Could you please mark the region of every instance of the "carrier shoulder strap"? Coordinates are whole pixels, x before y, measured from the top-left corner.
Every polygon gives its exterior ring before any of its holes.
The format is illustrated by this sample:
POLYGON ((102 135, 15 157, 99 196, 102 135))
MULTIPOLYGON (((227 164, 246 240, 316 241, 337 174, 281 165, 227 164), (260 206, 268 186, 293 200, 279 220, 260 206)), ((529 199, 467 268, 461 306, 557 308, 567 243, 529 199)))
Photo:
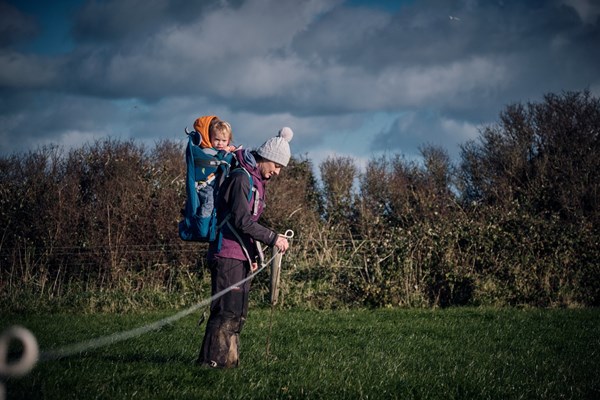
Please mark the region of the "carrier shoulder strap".
MULTIPOLYGON (((221 228, 225 225, 227 225, 229 229, 236 238, 242 249, 248 261, 252 264, 252 260, 247 249, 244 244, 243 240, 237 231, 234 227, 229 221, 231 214, 230 212, 218 226, 219 237, 218 240, 218 249, 220 252, 222 237, 222 233, 221 228)), ((239 172, 240 169, 246 174, 249 180, 250 184, 250 189, 247 195, 247 201, 250 202, 252 198, 253 193, 257 192, 257 190, 253 183, 253 179, 250 173, 242 166, 238 166, 230 172, 230 176, 234 173, 239 172)), ((253 209, 257 207, 255 205, 251 211, 253 214, 257 211, 253 209)), ((255 203, 257 203, 258 196, 255 196, 255 203)))

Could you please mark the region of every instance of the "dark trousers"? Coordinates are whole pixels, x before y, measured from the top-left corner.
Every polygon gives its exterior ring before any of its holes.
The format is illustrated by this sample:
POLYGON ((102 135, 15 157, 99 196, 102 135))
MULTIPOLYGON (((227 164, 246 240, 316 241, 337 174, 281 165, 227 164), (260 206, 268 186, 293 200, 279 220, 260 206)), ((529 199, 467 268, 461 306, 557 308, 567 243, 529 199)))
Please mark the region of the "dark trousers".
MULTIPOLYGON (((239 337, 247 316, 250 285, 250 280, 241 285, 236 286, 227 293, 211 302, 210 315, 207 324, 204 338, 198 359, 199 363, 213 367, 225 368, 236 367, 239 363, 239 337)), ((239 282, 248 276, 250 269, 247 261, 224 258, 217 258, 210 263, 211 279, 211 290, 213 295, 239 282)))

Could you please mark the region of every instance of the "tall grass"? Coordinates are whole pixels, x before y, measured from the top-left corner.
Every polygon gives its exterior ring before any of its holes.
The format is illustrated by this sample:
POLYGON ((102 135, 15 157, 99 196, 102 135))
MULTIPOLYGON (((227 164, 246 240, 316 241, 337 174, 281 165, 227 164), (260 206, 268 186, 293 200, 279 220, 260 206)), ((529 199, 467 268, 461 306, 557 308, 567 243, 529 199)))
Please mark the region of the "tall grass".
MULTIPOLYGON (((591 399, 600 396, 600 312, 595 309, 565 310, 539 310, 452 308, 443 310, 400 310, 396 309, 336 311, 299 311, 252 309, 242 337, 241 366, 233 370, 209 370, 199 368, 193 364, 203 333, 203 327, 197 327, 197 316, 191 316, 158 331, 67 359, 43 362, 24 378, 7 380, 8 399, 46 398, 51 399, 96 399, 165 398, 182 399, 227 398, 231 399, 320 398, 484 399, 591 399)), ((129 315, 96 314, 92 315, 2 316, 0 322, 3 327, 17 322, 26 326, 37 335, 42 349, 48 349, 138 326, 165 317, 165 313, 129 315)))

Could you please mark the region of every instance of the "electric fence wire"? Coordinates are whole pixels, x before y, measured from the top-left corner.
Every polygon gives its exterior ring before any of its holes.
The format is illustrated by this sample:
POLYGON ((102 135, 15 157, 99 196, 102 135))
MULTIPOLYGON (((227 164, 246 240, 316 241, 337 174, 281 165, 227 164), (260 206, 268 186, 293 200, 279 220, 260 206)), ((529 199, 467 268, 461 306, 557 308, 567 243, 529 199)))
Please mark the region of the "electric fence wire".
MULTIPOLYGON (((32 252, 23 254, 25 248, 13 247, 5 247, 0 250, 0 264, 14 264, 15 257, 25 257, 27 260, 21 260, 19 264, 29 263, 43 265, 52 269, 63 268, 73 268, 86 269, 90 267, 98 267, 99 263, 98 259, 105 260, 101 257, 111 257, 115 252, 118 256, 117 263, 121 266, 129 268, 140 268, 144 269, 161 266, 168 266, 169 262, 163 259, 156 260, 157 256, 176 252, 181 255, 194 255, 198 254, 198 248, 186 246, 167 244, 126 244, 122 245, 99 245, 82 247, 70 246, 57 246, 39 253, 32 252), (152 256, 153 262, 148 261, 148 256, 152 256)), ((379 239, 372 238, 350 239, 334 239, 326 239, 329 245, 342 247, 352 244, 380 243, 379 239)), ((293 239, 302 246, 322 247, 322 240, 311 238, 293 239)), ((344 268, 355 269, 355 267, 341 267, 344 268)), ((6 267, 5 272, 10 268, 6 267)))
MULTIPOLYGON (((57 253, 67 255, 87 253, 95 251, 128 250, 134 252, 159 252, 168 250, 198 252, 197 243, 191 244, 155 243, 157 244, 114 244, 80 245, 48 246, 43 252, 57 253)), ((376 242, 381 242, 380 238, 334 238, 328 237, 325 241, 329 243, 376 242)), ((27 245, 19 246, 8 246, 4 245, 1 250, 0 254, 10 254, 14 251, 21 251, 29 249, 33 249, 36 247, 27 245)), ((323 239, 309 238, 293 238, 298 243, 320 243, 324 241, 323 239)))

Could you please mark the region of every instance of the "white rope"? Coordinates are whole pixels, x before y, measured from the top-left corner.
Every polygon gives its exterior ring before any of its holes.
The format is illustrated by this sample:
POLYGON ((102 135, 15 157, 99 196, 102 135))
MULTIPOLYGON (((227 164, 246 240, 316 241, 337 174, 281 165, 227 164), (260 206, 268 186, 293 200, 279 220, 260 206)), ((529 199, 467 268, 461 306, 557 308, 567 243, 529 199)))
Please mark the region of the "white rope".
MULTIPOLYGON (((107 336, 96 338, 55 349, 42 352, 38 354, 39 348, 34 335, 23 327, 15 326, 10 328, 0 336, 0 376, 22 376, 31 370, 38 361, 55 360, 82 353, 142 335, 148 332, 159 329, 164 326, 175 322, 217 299, 237 287, 252 279, 269 265, 279 252, 275 252, 272 258, 262 263, 260 268, 247 277, 210 297, 190 307, 164 319, 131 330, 115 333, 107 336), (9 344, 12 339, 18 339, 23 343, 24 353, 20 360, 9 363, 7 354, 9 344)), ((0 381, 0 400, 5 400, 5 387, 0 381)), ((290 239, 294 236, 293 230, 288 230, 280 236, 290 239)))
POLYGON ((268 266, 276 255, 265 263, 256 271, 247 277, 210 297, 194 305, 171 316, 147 325, 130 330, 116 333, 106 336, 92 339, 53 350, 41 352, 40 357, 40 361, 54 360, 86 352, 90 350, 109 345, 135 337, 159 329, 164 326, 173 323, 215 300, 219 298, 236 287, 240 286, 254 277, 268 266))

